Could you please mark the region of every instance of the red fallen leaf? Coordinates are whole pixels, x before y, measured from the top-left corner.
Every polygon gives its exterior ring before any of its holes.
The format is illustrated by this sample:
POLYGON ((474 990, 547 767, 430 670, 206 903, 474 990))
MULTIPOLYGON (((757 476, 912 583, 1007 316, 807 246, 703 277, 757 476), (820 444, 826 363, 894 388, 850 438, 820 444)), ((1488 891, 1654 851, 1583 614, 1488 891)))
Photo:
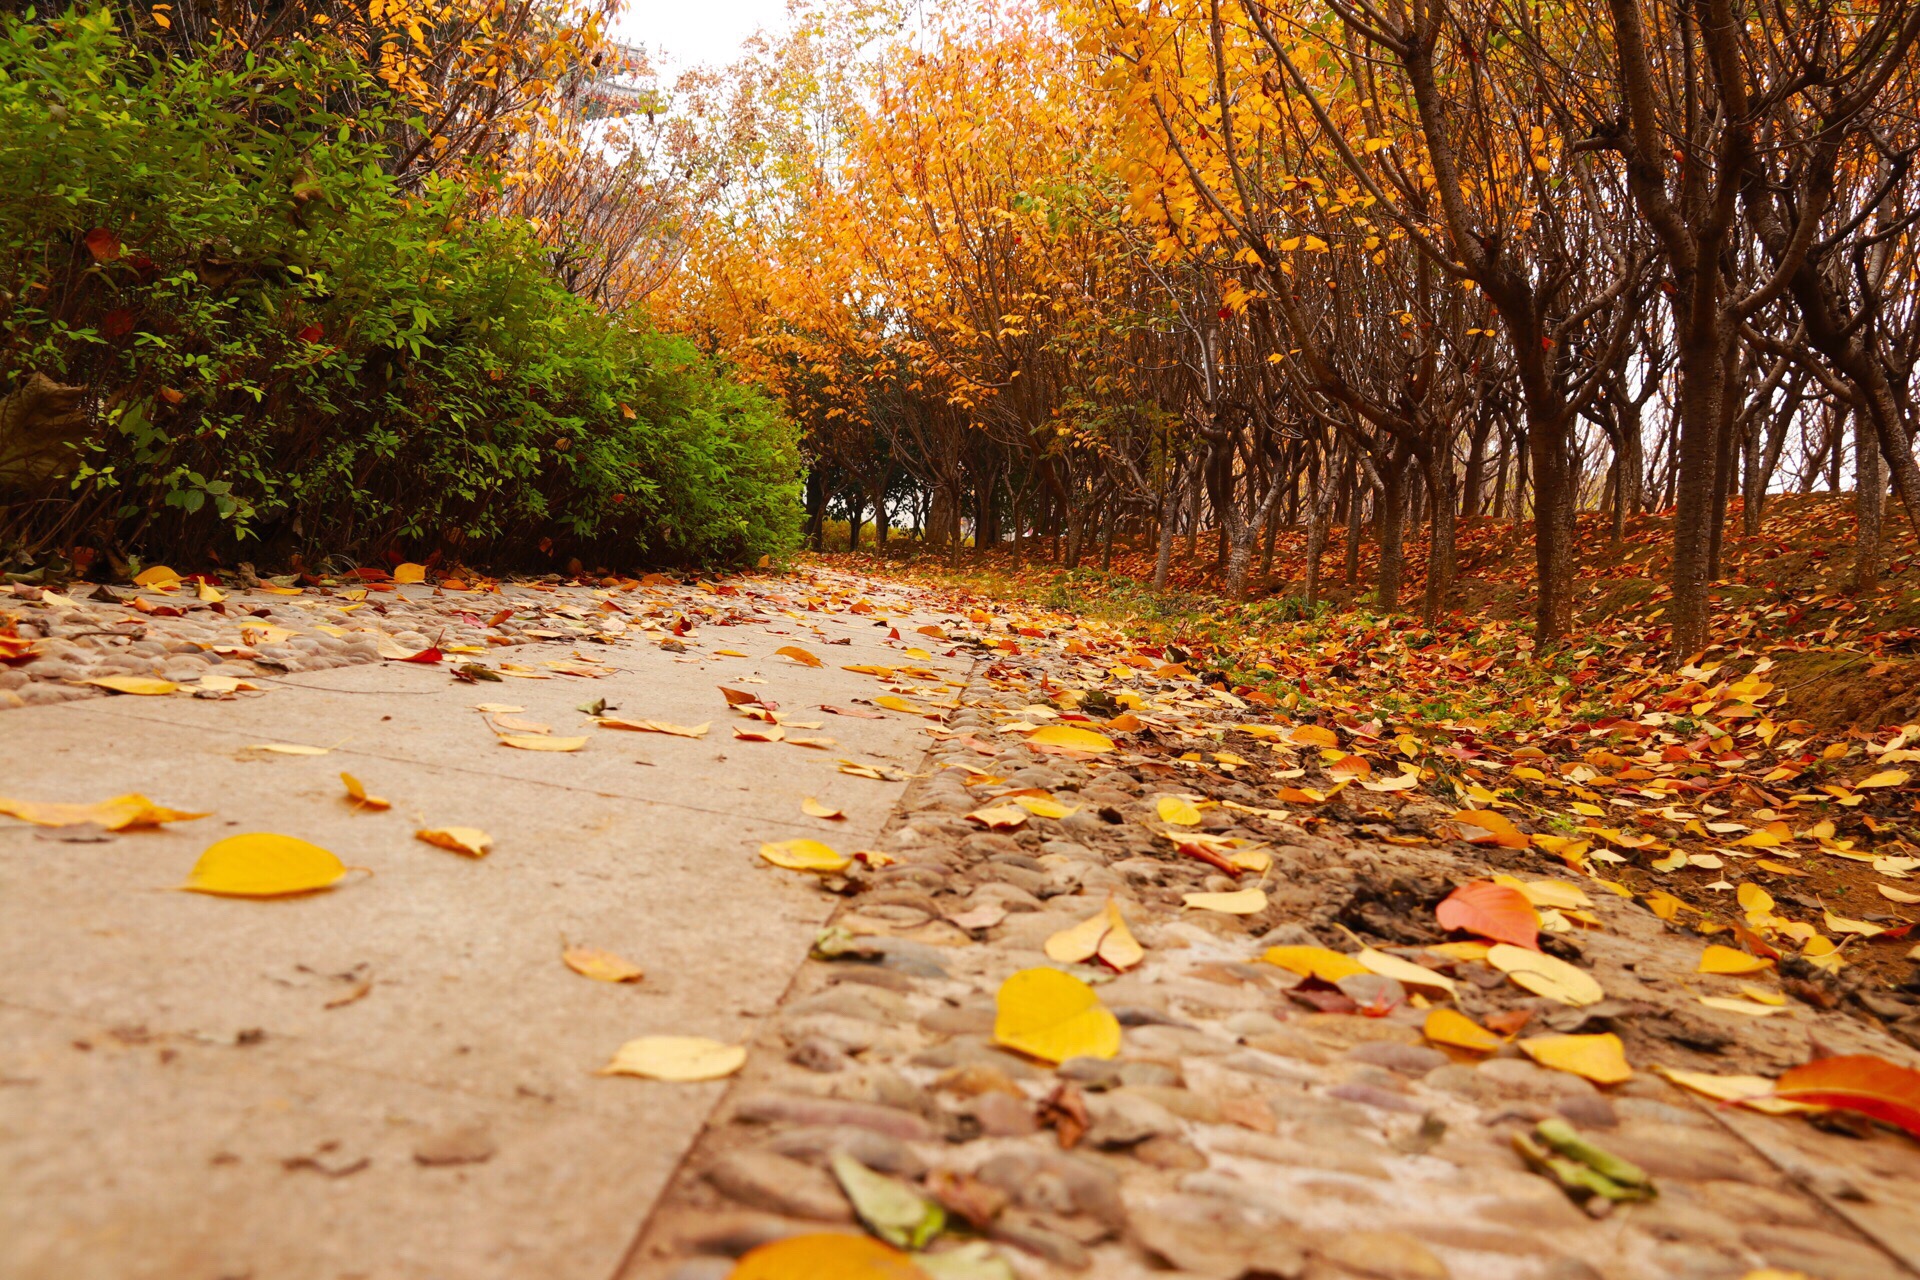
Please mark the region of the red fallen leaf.
POLYGON ((99 327, 102 334, 109 338, 124 337, 133 330, 135 319, 134 312, 128 308, 117 308, 105 313, 101 318, 99 327))
POLYGON ((119 238, 107 228, 96 228, 89 231, 82 240, 94 262, 103 263, 113 261, 121 256, 122 247, 119 238))
POLYGON ((1847 1055, 1820 1059, 1787 1072, 1775 1083, 1774 1097, 1857 1112, 1901 1128, 1920 1138, 1920 1073, 1870 1055, 1847 1055))
POLYGON ((419 652, 398 660, 409 663, 432 664, 441 662, 444 658, 443 652, 436 646, 431 646, 419 652))
POLYGON ((300 330, 296 336, 303 342, 311 344, 319 342, 324 336, 324 329, 318 324, 306 326, 300 330))
POLYGON ((1205 862, 1231 877, 1237 879, 1242 873, 1243 869, 1212 850, 1197 844, 1183 843, 1178 846, 1181 853, 1205 862))
POLYGON ((1443 928, 1468 932, 1492 940, 1537 950, 1538 917, 1526 896, 1517 889, 1487 881, 1473 881, 1458 887, 1435 908, 1436 918, 1443 928))
POLYGON ((369 582, 386 580, 390 575, 384 570, 376 568, 364 567, 349 570, 347 576, 353 576, 369 582))
POLYGON ((818 709, 836 715, 869 720, 883 720, 887 718, 877 713, 825 704, 820 704, 818 709))
POLYGON ((495 614, 486 625, 490 627, 497 627, 512 617, 515 611, 511 609, 503 609, 495 614))

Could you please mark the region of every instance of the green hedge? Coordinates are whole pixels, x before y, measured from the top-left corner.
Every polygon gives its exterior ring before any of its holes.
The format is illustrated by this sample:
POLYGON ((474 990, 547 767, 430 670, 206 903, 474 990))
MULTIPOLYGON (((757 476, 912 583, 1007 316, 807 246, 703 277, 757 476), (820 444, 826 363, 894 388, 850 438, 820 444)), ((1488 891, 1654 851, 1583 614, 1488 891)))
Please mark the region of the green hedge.
POLYGON ((596 309, 553 280, 532 227, 485 214, 486 186, 435 179, 405 191, 388 175, 392 112, 380 83, 321 38, 252 54, 211 48, 190 61, 140 50, 103 10, 75 9, 59 19, 6 20, 0 35, 0 396, 35 373, 87 389, 93 430, 59 478, 0 514, 0 542, 45 549, 76 545, 189 560, 203 552, 275 557, 435 552, 481 564, 736 562, 787 550, 798 538, 797 434, 772 401, 734 382, 690 344, 596 309))

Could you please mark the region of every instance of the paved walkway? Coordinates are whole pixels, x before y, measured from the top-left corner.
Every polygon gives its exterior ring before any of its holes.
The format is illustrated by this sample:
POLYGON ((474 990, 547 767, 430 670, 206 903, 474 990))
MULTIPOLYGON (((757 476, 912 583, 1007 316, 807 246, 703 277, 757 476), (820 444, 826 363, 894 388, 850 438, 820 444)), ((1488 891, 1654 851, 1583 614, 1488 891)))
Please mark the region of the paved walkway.
MULTIPOLYGON (((485 653, 539 672, 543 660, 600 659, 608 675, 459 683, 444 665, 379 662, 254 679, 268 691, 231 700, 115 696, 0 711, 0 797, 85 803, 132 791, 211 818, 87 841, 0 818, 0 1274, 23 1280, 275 1277, 594 1278, 609 1276, 724 1087, 595 1075, 620 1044, 642 1034, 688 1034, 741 1043, 772 1010, 832 905, 811 880, 761 865, 758 843, 810 835, 851 851, 872 842, 902 785, 839 772, 840 757, 911 772, 923 758, 923 720, 886 711, 872 720, 823 712, 885 691, 845 665, 906 663, 963 678, 966 657, 904 658, 890 634, 934 619, 846 612, 856 582, 827 583, 810 611, 806 584, 787 580, 728 599, 677 586, 617 598, 703 623, 677 644, 645 631, 610 646, 539 642, 485 653), (301 836, 372 872, 312 897, 256 902, 170 892, 213 839, 254 830, 301 836), (735 739, 719 682, 759 693, 838 742, 825 750, 735 739), (517 717, 591 739, 577 754, 502 748, 479 703, 522 706, 517 717), (606 948, 646 969, 637 985, 591 982, 562 966, 564 944, 606 948), (598 729, 577 707, 600 698, 626 717, 714 727, 701 739, 598 729), (494 837, 491 856, 474 861, 415 840, 420 826, 477 826, 494 837), (357 812, 342 796, 343 769, 394 803, 387 813, 357 812), (846 810, 843 823, 803 816, 807 796, 846 810), (826 660, 813 669, 774 653, 796 643, 826 660), (324 757, 261 752, 268 743, 331 748, 324 757)), ((514 604, 599 610, 587 590, 515 594, 448 598, 445 608, 479 612, 514 604)))

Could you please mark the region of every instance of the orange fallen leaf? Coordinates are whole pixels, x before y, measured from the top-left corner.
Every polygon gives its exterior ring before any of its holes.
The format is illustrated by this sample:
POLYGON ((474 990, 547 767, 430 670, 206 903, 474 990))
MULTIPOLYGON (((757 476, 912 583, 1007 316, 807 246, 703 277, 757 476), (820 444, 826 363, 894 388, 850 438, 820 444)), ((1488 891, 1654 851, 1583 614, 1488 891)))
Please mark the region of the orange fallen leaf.
POLYGON ((609 983, 628 983, 638 981, 644 977, 644 971, 618 955, 604 950, 579 947, 567 947, 562 954, 566 966, 582 976, 609 983))
POLYGON ((1503 942, 1539 951, 1537 934, 1540 916, 1524 892, 1518 889, 1488 881, 1473 881, 1458 887, 1435 908, 1436 919, 1443 928, 1476 934, 1496 942, 1503 942))
POLYGON ((1900 1128, 1920 1138, 1920 1072, 1868 1055, 1847 1055, 1816 1060, 1786 1073, 1776 1084, 1772 1097, 1798 1102, 1855 1111, 1900 1128))

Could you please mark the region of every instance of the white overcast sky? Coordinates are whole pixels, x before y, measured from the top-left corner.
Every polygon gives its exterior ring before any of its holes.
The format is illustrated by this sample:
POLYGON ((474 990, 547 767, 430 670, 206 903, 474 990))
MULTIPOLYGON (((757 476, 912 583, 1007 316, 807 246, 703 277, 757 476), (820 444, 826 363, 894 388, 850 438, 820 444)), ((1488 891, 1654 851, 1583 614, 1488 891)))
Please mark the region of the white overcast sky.
POLYGON ((616 30, 619 39, 641 44, 658 53, 662 71, 669 73, 693 65, 725 65, 736 58, 742 42, 760 29, 779 30, 784 24, 786 0, 627 0, 616 30))

